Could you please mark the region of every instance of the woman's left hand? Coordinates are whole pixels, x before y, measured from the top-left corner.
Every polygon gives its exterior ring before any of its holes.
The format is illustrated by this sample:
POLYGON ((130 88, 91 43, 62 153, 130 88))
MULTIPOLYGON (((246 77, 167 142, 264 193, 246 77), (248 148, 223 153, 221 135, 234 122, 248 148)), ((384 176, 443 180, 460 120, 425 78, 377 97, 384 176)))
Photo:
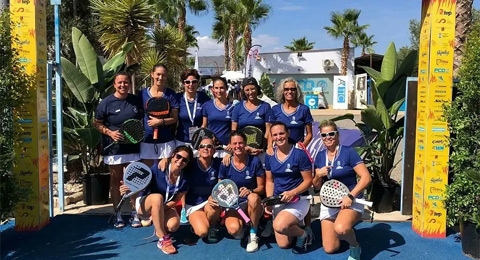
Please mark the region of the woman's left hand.
POLYGON ((341 208, 341 209, 345 209, 351 207, 351 206, 353 202, 348 196, 346 196, 342 199, 341 208))
POLYGON ((263 152, 263 149, 251 148, 250 147, 249 152, 250 154, 255 156, 263 152))
POLYGON ((291 189, 290 191, 286 191, 281 194, 282 196, 282 197, 281 201, 285 202, 289 202, 297 196, 291 189))
POLYGON ((246 197, 251 193, 250 190, 245 187, 241 187, 240 189, 239 187, 239 197, 246 197))
POLYGON ((151 127, 156 127, 161 125, 164 120, 165 119, 160 119, 150 116, 149 115, 149 120, 147 121, 147 125, 151 127))

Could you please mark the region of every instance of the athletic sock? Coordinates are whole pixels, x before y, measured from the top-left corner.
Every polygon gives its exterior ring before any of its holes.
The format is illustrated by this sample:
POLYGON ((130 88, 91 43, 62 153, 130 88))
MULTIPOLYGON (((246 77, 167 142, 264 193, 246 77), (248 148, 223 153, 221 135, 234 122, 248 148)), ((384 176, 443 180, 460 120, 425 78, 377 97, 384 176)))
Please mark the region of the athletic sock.
POLYGON ((256 234, 257 233, 257 229, 253 227, 250 227, 250 233, 252 233, 256 234))

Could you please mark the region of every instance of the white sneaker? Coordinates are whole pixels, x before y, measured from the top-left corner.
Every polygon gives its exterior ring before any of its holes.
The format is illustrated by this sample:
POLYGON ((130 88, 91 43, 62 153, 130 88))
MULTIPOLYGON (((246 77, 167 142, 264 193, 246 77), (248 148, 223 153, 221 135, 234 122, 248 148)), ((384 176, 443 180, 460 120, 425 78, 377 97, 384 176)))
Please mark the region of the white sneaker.
POLYGON ((248 240, 246 248, 247 253, 248 252, 253 252, 257 251, 259 246, 258 242, 259 240, 258 236, 254 233, 250 233, 249 237, 248 235, 248 240))

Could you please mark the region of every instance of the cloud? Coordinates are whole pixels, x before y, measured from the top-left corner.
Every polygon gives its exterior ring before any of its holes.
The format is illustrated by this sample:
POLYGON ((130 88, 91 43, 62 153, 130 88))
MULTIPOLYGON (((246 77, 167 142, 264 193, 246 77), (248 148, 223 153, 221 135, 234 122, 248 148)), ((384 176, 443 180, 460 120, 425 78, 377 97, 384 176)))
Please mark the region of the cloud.
POLYGON ((278 8, 281 10, 286 11, 296 11, 305 10, 305 7, 304 6, 292 5, 286 5, 278 8))
MULTIPOLYGON (((196 38, 199 46, 198 53, 199 56, 220 56, 224 54, 224 50, 223 45, 222 43, 217 43, 217 40, 213 39, 209 36, 200 36, 196 38)), ((191 55, 195 55, 196 48, 189 48, 188 51, 191 55)))
POLYGON ((282 47, 280 43, 280 38, 266 34, 261 34, 257 36, 252 38, 252 43, 261 45, 262 47, 261 51, 264 52, 270 52, 282 47))

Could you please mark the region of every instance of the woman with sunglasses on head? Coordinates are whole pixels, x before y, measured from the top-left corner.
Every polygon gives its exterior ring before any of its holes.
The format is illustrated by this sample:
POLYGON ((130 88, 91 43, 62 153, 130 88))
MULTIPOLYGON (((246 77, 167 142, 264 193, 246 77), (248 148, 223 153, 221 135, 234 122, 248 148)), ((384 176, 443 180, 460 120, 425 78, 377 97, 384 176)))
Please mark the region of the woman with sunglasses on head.
MULTIPOLYGON (((231 134, 230 143, 233 154, 229 166, 220 165, 219 179, 230 179, 236 184, 239 190, 239 200, 240 206, 244 210, 251 220, 249 234, 246 249, 247 252, 254 252, 258 250, 258 243, 259 239, 257 235, 258 224, 263 211, 260 195, 264 194, 264 171, 261 161, 255 156, 247 154, 246 149, 246 145, 247 137, 241 132, 236 131, 231 134)), ((236 238, 242 238, 244 234, 243 229, 244 223, 243 219, 236 210, 229 210, 226 214, 225 225, 229 234, 236 238)))
POLYGON ((207 94, 202 91, 197 91, 199 84, 200 76, 197 70, 193 69, 187 69, 182 73, 181 78, 184 88, 184 92, 176 94, 176 100, 179 105, 178 124, 175 140, 176 140, 176 145, 180 145, 185 144, 190 145, 193 134, 203 123, 202 110, 202 105, 210 99, 207 94))
MULTIPOLYGON (((180 201, 181 197, 188 191, 189 186, 184 171, 188 164, 193 158, 193 153, 191 148, 187 146, 178 146, 172 153, 167 166, 163 170, 157 165, 151 166, 152 174, 152 179, 150 183, 144 190, 140 192, 136 200, 136 207, 139 217, 143 219, 152 219, 155 230, 155 235, 160 238, 156 246, 166 254, 173 254, 177 252, 172 243, 171 233, 175 232, 179 228, 180 222, 179 217, 175 208, 176 204, 180 201)), ((120 191, 123 195, 130 190, 127 185, 120 186, 120 191)))
POLYGON ((280 121, 286 124, 290 134, 290 138, 296 143, 301 142, 305 148, 312 141, 312 127, 313 119, 309 107, 303 104, 303 94, 296 80, 292 78, 283 79, 278 87, 276 95, 280 103, 272 107, 273 119, 275 121, 280 121))
POLYGON ((169 158, 175 146, 174 134, 171 128, 171 126, 176 124, 178 119, 178 111, 179 107, 175 96, 175 92, 166 86, 167 78, 167 67, 163 64, 156 64, 151 71, 152 83, 151 87, 142 89, 140 96, 145 110, 147 102, 150 98, 161 98, 165 99, 169 102, 170 110, 169 116, 166 118, 158 118, 145 114, 144 118, 145 136, 144 140, 141 144, 140 151, 140 156, 143 162, 151 167, 156 159, 169 158), (154 140, 153 135, 155 126, 158 128, 158 139, 154 140))
POLYGON ((363 191, 369 184, 371 180, 370 174, 362 160, 356 151, 352 147, 342 146, 339 142, 339 136, 336 124, 332 121, 323 121, 319 126, 322 140, 327 149, 318 153, 315 162, 315 175, 313 180, 313 184, 316 189, 320 189, 323 183, 331 178, 337 180, 349 187, 350 193, 342 199, 342 204, 341 208, 331 208, 321 205, 320 217, 321 225, 323 246, 326 253, 330 254, 336 252, 340 246, 340 239, 347 241, 350 246, 350 253, 349 260, 359 260, 361 252, 360 246, 356 239, 353 227, 361 218, 365 207, 361 204, 353 203, 354 199, 363 197, 363 191), (359 179, 357 183, 357 176, 359 179))
POLYGON ((206 136, 200 143, 198 149, 199 156, 192 164, 191 169, 187 175, 187 181, 191 184, 186 196, 186 214, 195 234, 199 237, 206 238, 208 243, 215 243, 218 241, 216 225, 219 219, 221 213, 221 209, 216 202, 212 200, 211 195, 212 190, 218 181, 220 161, 212 159, 215 151, 214 141, 206 136))
POLYGON ((212 80, 212 86, 211 90, 215 99, 206 101, 202 109, 203 119, 202 127, 207 128, 214 133, 221 145, 226 146, 225 150, 217 150, 214 156, 216 158, 222 158, 225 156, 226 152, 230 150, 229 144, 229 140, 231 129, 231 123, 233 104, 227 100, 227 83, 225 79, 220 77, 217 77, 212 80))
MULTIPOLYGON (((258 96, 262 94, 260 86, 258 84, 256 79, 252 77, 247 77, 242 82, 242 95, 244 100, 234 107, 232 118, 232 131, 240 130, 246 126, 254 126, 260 129, 265 135, 267 141, 268 147, 269 149, 271 145, 270 138, 270 124, 272 121, 272 111, 269 104, 259 99, 258 96)), ((263 154, 259 158, 264 162, 264 157, 263 150, 247 147, 247 151, 251 154, 256 155, 263 154)))
MULTIPOLYGON (((131 84, 129 75, 125 72, 119 72, 114 76, 113 85, 115 89, 115 93, 104 98, 97 107, 95 115, 94 125, 102 134, 103 147, 110 146, 102 152, 105 164, 109 166, 110 174, 110 182, 112 202, 115 208, 121 200, 119 189, 124 172, 124 168, 131 162, 140 160, 140 144, 124 144, 118 143, 111 145, 114 142, 121 141, 125 138, 119 131, 120 127, 126 120, 133 119, 141 119, 143 114, 142 111, 142 105, 137 97, 129 92, 131 84)), ((131 214, 131 226, 140 228, 141 224, 134 209, 131 214)), ((120 211, 116 216, 114 224, 115 228, 123 228, 125 225, 120 211)), ((131 198, 132 208, 134 205, 134 198, 131 198)))
POLYGON ((272 138, 276 145, 273 149, 273 155, 267 155, 265 160, 266 178, 266 196, 278 195, 282 196, 282 201, 288 203, 272 206, 267 206, 265 209, 266 213, 273 214, 274 218, 273 223, 273 227, 277 244, 282 248, 289 248, 296 237, 296 242, 292 249, 293 253, 303 253, 307 251, 307 246, 311 243, 309 234, 302 227, 302 223, 310 208, 310 201, 306 199, 298 199, 298 196, 303 196, 308 195, 307 189, 312 185, 312 168, 311 163, 305 151, 301 149, 295 148, 295 145, 288 142, 289 136, 289 132, 285 123, 281 122, 273 122, 270 130, 272 138))

